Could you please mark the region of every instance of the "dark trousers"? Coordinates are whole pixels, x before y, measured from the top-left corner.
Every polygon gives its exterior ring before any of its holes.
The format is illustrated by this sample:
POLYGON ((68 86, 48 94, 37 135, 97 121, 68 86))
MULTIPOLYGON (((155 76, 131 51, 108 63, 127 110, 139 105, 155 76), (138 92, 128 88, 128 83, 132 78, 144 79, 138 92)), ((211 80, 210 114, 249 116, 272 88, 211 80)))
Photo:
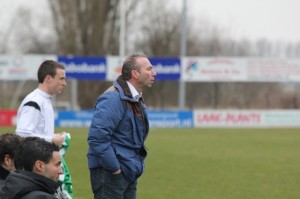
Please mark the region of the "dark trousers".
POLYGON ((137 181, 130 185, 124 177, 122 173, 115 175, 107 172, 102 169, 98 168, 94 168, 96 169, 90 169, 90 177, 91 185, 94 195, 94 199, 136 199, 136 193, 137 181))

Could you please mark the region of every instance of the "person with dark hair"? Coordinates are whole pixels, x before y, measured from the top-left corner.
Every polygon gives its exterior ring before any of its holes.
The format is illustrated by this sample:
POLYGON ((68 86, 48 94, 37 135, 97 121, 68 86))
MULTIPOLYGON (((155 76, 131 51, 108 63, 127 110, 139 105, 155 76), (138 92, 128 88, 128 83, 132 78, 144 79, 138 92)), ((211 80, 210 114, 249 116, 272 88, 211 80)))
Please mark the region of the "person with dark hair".
MULTIPOLYGON (((67 137, 71 137, 67 133, 63 132, 59 133, 55 133, 54 126, 54 112, 51 100, 52 97, 57 94, 61 94, 63 90, 66 85, 66 74, 65 69, 63 65, 55 61, 51 60, 47 60, 42 62, 39 68, 37 73, 38 81, 38 88, 33 91, 26 96, 22 102, 18 110, 17 114, 17 118, 16 133, 22 137, 39 137, 51 143, 53 143, 60 147, 64 147, 67 137)), ((72 196, 72 188, 71 177, 66 163, 63 159, 64 164, 63 165, 64 173, 61 180, 61 186, 59 190, 61 190, 61 197, 70 199, 72 196), (68 193, 64 192, 67 191, 68 193)))
POLYGON ((11 172, 16 170, 14 162, 14 158, 16 150, 22 139, 21 137, 13 133, 7 133, 0 135, 0 190, 3 185, 6 178, 10 173, 11 172))
POLYGON ((54 131, 54 113, 51 101, 52 96, 61 93, 66 85, 66 77, 65 70, 64 66, 59 63, 52 60, 45 60, 40 66, 37 73, 39 83, 38 88, 33 91, 25 97, 20 106, 17 113, 17 120, 16 133, 23 137, 34 136, 42 138, 49 142, 52 142, 61 147, 64 141, 64 137, 63 133, 55 134, 54 131))
POLYGON ((23 169, 10 173, 6 179, 3 187, 0 193, 0 198, 3 199, 54 199, 58 198, 55 195, 57 190, 59 186, 58 180, 59 176, 62 172, 61 161, 61 157, 59 151, 59 147, 52 143, 48 142, 43 139, 36 137, 27 137, 21 142, 20 146, 17 150, 15 155, 16 167, 23 169))
POLYGON ((123 64, 122 73, 108 90, 106 91, 97 99, 94 112, 87 139, 89 147, 87 156, 90 175, 91 184, 95 199, 115 199, 119 198, 136 199, 137 181, 138 177, 141 176, 144 170, 144 163, 147 153, 144 143, 149 131, 149 126, 146 108, 142 95, 143 87, 151 87, 154 82, 156 74, 155 70, 146 56, 136 54, 127 57, 123 64))

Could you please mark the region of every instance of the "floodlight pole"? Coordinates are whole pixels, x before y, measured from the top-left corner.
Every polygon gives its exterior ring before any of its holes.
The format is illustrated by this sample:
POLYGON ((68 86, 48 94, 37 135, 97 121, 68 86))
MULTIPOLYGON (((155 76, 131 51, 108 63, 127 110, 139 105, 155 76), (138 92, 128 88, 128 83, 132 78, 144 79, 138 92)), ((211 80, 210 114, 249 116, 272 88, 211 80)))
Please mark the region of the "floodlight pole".
POLYGON ((179 97, 178 95, 179 101, 179 106, 180 110, 183 110, 185 107, 185 98, 186 92, 185 83, 182 79, 183 68, 182 59, 183 58, 186 56, 186 33, 187 27, 186 23, 187 7, 187 0, 183 0, 182 3, 183 4, 182 7, 181 26, 181 31, 180 44, 180 48, 181 66, 181 73, 179 83, 179 97))
POLYGON ((79 109, 78 106, 79 108, 77 101, 78 103, 78 80, 76 79, 71 79, 71 97, 72 95, 71 100, 71 109, 74 110, 79 110, 79 109))
POLYGON ((125 55, 125 24, 126 13, 125 0, 120 0, 120 26, 119 43, 119 61, 121 65, 123 59, 125 55))

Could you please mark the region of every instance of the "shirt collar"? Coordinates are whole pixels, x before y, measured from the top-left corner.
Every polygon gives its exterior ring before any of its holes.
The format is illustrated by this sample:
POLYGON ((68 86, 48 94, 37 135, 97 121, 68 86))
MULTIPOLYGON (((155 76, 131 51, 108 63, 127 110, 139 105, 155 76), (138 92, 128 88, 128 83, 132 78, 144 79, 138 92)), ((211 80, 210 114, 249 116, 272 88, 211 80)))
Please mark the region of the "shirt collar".
POLYGON ((40 94, 46 98, 52 99, 51 98, 53 97, 40 89, 38 87, 37 90, 40 94))
POLYGON ((142 97, 142 93, 139 94, 132 84, 130 82, 126 81, 130 90, 132 95, 134 99, 138 101, 140 97, 141 98, 142 97))

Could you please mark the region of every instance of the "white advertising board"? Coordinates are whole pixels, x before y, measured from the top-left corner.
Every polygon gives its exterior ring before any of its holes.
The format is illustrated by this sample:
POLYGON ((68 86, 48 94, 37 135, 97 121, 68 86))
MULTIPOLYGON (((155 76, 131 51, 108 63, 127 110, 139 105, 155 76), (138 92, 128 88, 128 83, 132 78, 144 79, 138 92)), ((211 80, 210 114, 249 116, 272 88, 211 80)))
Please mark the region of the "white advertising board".
POLYGON ((242 127, 267 127, 265 128, 274 127, 300 127, 300 111, 294 110, 194 110, 194 127, 223 127, 227 128, 242 127))
POLYGON ((3 80, 27 80, 31 79, 33 80, 37 80, 37 71, 39 67, 42 62, 49 59, 57 61, 57 56, 53 55, 14 55, 16 56, 10 55, 0 55, 0 79, 3 80))
POLYGON ((217 57, 213 58, 187 57, 182 59, 182 69, 181 73, 183 81, 190 81, 194 82, 201 81, 209 82, 214 81, 245 81, 247 78, 246 68, 245 64, 244 59, 224 58, 219 58, 217 57))
POLYGON ((107 56, 107 74, 106 79, 109 81, 115 81, 120 74, 121 76, 122 64, 123 59, 122 61, 118 56, 107 56))
POLYGON ((300 59, 291 59, 257 58, 245 58, 223 57, 186 57, 182 59, 182 69, 181 73, 183 81, 192 82, 197 82, 201 81, 206 82, 214 82, 218 81, 227 82, 239 81, 246 82, 279 82, 300 81, 300 59))

